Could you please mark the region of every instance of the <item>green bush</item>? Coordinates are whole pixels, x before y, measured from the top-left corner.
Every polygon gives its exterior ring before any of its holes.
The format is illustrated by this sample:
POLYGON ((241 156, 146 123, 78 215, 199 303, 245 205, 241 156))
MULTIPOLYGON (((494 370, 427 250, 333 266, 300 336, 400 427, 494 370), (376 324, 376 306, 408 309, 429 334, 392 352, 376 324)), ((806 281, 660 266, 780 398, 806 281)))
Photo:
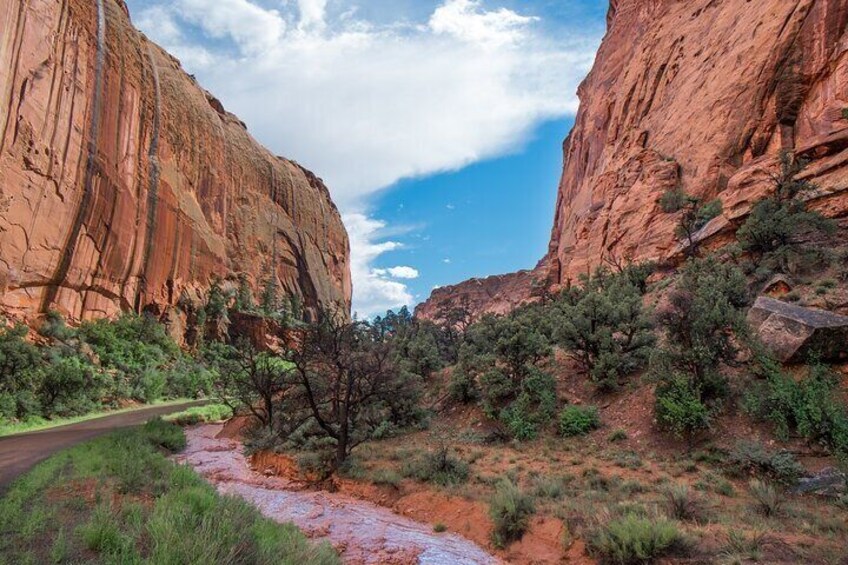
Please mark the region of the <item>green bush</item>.
POLYGON ((690 438, 699 432, 709 428, 711 420, 711 411, 702 400, 700 391, 687 376, 679 374, 673 374, 666 378, 657 386, 655 410, 658 422, 661 428, 681 438, 686 437, 690 438))
POLYGON ((492 540, 496 547, 502 548, 513 542, 521 539, 529 526, 530 520, 535 511, 535 504, 533 498, 529 495, 524 493, 508 479, 504 478, 497 484, 495 493, 490 501, 490 516, 494 523, 494 529, 492 535, 492 540))
POLYGON ((598 409, 593 406, 569 406, 561 411, 559 417, 559 434, 565 437, 569 437, 585 435, 599 428, 601 424, 600 415, 598 409))
POLYGON ((606 564, 627 565, 637 565, 652 562, 659 558, 681 552, 685 547, 684 538, 674 523, 665 519, 644 517, 634 514, 629 514, 623 517, 615 519, 597 528, 589 537, 588 543, 590 552, 606 564))
POLYGON ((450 398, 454 401, 463 404, 471 404, 480 400, 481 394, 479 387, 474 377, 460 367, 455 367, 451 374, 449 389, 450 398))
POLYGON ((533 367, 528 370, 528 376, 520 383, 520 391, 515 399, 502 409, 499 415, 499 419, 505 426, 512 437, 520 441, 525 441, 535 439, 541 430, 553 419, 557 406, 556 385, 554 377, 533 367))
POLYGON ((551 314, 555 328, 553 335, 557 342, 578 362, 589 377, 603 390, 615 390, 622 380, 642 367, 647 360, 649 352, 655 341, 651 320, 643 304, 644 282, 652 269, 643 270, 640 266, 632 266, 617 275, 603 269, 599 269, 592 278, 583 277, 581 286, 568 289, 553 305, 551 314), (637 271, 641 276, 632 277, 637 271))
POLYGON ((793 431, 810 441, 818 442, 832 450, 840 457, 848 458, 848 407, 841 401, 838 392, 840 379, 831 369, 824 365, 816 363, 809 368, 809 376, 798 381, 773 366, 769 371, 765 381, 747 394, 744 403, 747 411, 756 417, 772 423, 780 437, 787 438, 793 431))

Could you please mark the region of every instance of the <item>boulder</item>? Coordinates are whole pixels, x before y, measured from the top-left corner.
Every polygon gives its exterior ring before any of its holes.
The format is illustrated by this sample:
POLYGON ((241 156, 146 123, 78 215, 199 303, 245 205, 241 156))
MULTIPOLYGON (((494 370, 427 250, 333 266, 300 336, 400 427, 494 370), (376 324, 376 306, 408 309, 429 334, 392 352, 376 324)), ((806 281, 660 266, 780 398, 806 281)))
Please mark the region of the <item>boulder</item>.
POLYGON ((761 295, 748 313, 748 322, 759 337, 762 343, 783 363, 805 362, 811 354, 818 354, 823 361, 842 361, 848 359, 848 317, 823 310, 803 307, 761 295))
POLYGON ((824 469, 812 476, 800 479, 799 483, 794 490, 794 494, 813 494, 827 497, 838 498, 848 494, 848 475, 832 467, 824 469))

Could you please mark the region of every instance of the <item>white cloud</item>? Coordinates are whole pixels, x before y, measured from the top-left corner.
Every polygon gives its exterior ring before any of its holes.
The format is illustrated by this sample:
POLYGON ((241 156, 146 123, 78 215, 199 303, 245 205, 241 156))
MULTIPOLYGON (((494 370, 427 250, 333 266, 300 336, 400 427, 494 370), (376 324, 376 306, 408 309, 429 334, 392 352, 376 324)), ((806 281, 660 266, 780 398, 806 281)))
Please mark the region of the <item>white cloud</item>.
POLYGON ((268 9, 258 0, 147 0, 136 18, 140 28, 182 60, 187 69, 248 124, 252 133, 276 153, 296 159, 325 179, 338 205, 353 221, 348 224, 358 268, 354 271, 355 305, 363 313, 373 306, 396 305, 413 299, 403 283, 372 272, 371 260, 390 249, 373 238, 386 227, 366 216, 370 196, 400 180, 450 170, 519 149, 539 123, 577 111, 576 87, 589 68, 602 30, 570 32, 553 39, 536 18, 497 6, 498 0, 443 0, 424 19, 409 21, 399 14, 394 22, 362 20, 352 0, 337 0, 329 13, 327 0, 305 0, 273 2, 280 9, 268 9))
POLYGON ((400 279, 413 280, 419 278, 420 272, 414 268, 406 266, 398 266, 385 269, 374 269, 373 272, 381 276, 389 276, 396 279, 400 279))
POLYGON ((345 214, 344 219, 351 241, 351 270, 354 283, 354 311, 366 317, 385 312, 386 310, 412 304, 413 298, 406 285, 390 278, 410 278, 398 277, 392 271, 403 274, 418 273, 415 269, 400 267, 393 269, 376 269, 372 267, 375 260, 383 254, 402 248, 401 243, 382 239, 381 234, 386 227, 384 222, 370 218, 361 213, 345 214))
POLYGON ((517 42, 526 36, 527 28, 530 23, 534 22, 537 18, 522 16, 510 10, 503 8, 496 11, 486 11, 482 9, 482 2, 478 0, 450 0, 435 10, 429 22, 429 27, 437 34, 447 34, 476 45, 482 45, 494 47, 517 42))
POLYGON ((323 31, 326 26, 325 18, 326 14, 327 0, 298 0, 298 4, 300 13, 300 18, 299 29, 303 31, 308 31, 312 30, 319 31, 323 31))
POLYGON ((173 4, 173 8, 182 20, 199 27, 211 37, 217 39, 229 38, 236 43, 244 55, 258 56, 279 45, 286 29, 286 22, 277 10, 267 10, 247 0, 177 0, 173 4))

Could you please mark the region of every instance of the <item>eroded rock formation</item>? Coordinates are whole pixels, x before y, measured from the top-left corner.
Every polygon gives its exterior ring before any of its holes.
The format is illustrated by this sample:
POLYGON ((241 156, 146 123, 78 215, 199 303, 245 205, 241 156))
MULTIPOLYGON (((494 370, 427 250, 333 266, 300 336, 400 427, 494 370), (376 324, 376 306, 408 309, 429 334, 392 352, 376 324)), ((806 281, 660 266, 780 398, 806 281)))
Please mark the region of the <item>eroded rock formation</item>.
POLYGON ((309 308, 321 303, 350 309, 349 239, 324 183, 296 163, 271 154, 252 139, 243 124, 181 69, 180 63, 133 28, 122 0, 0 0, 0 312, 25 318, 55 308, 72 319, 116 314, 120 310, 150 309, 163 313, 183 301, 201 297, 214 278, 233 280, 236 273, 245 273, 256 289, 272 270, 286 292, 299 294, 309 308))
POLYGON ((707 246, 727 242, 754 202, 772 186, 769 173, 777 170, 780 151, 788 150, 811 160, 803 175, 821 188, 814 198, 814 207, 832 217, 846 218, 848 211, 848 0, 611 0, 607 31, 593 69, 579 89, 581 105, 574 127, 564 145, 564 166, 548 255, 536 275, 556 287, 599 265, 607 255, 617 259, 675 261, 683 250, 673 232, 678 216, 664 213, 656 202, 667 189, 682 189, 697 197, 722 199, 725 212, 700 232, 707 246))
POLYGON ((417 307, 414 315, 420 319, 433 320, 441 320, 443 313, 454 307, 467 308, 474 319, 486 314, 503 315, 534 299, 533 292, 535 288, 534 278, 537 274, 533 271, 520 271, 512 274, 494 276, 483 279, 472 279, 455 286, 448 286, 435 289, 428 300, 417 307))

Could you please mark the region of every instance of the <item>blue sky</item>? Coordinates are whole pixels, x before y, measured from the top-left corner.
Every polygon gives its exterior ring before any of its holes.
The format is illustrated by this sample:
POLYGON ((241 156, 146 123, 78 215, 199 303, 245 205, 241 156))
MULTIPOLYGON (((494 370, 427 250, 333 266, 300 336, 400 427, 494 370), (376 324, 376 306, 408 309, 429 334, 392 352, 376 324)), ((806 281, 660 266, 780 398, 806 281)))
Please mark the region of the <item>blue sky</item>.
POLYGON ((135 25, 182 60, 183 66, 246 122, 251 133, 274 152, 299 161, 325 179, 344 217, 351 239, 354 310, 364 317, 425 299, 433 287, 534 266, 546 250, 561 166, 561 145, 577 110, 576 87, 589 69, 604 30, 607 0, 128 0, 135 25))

